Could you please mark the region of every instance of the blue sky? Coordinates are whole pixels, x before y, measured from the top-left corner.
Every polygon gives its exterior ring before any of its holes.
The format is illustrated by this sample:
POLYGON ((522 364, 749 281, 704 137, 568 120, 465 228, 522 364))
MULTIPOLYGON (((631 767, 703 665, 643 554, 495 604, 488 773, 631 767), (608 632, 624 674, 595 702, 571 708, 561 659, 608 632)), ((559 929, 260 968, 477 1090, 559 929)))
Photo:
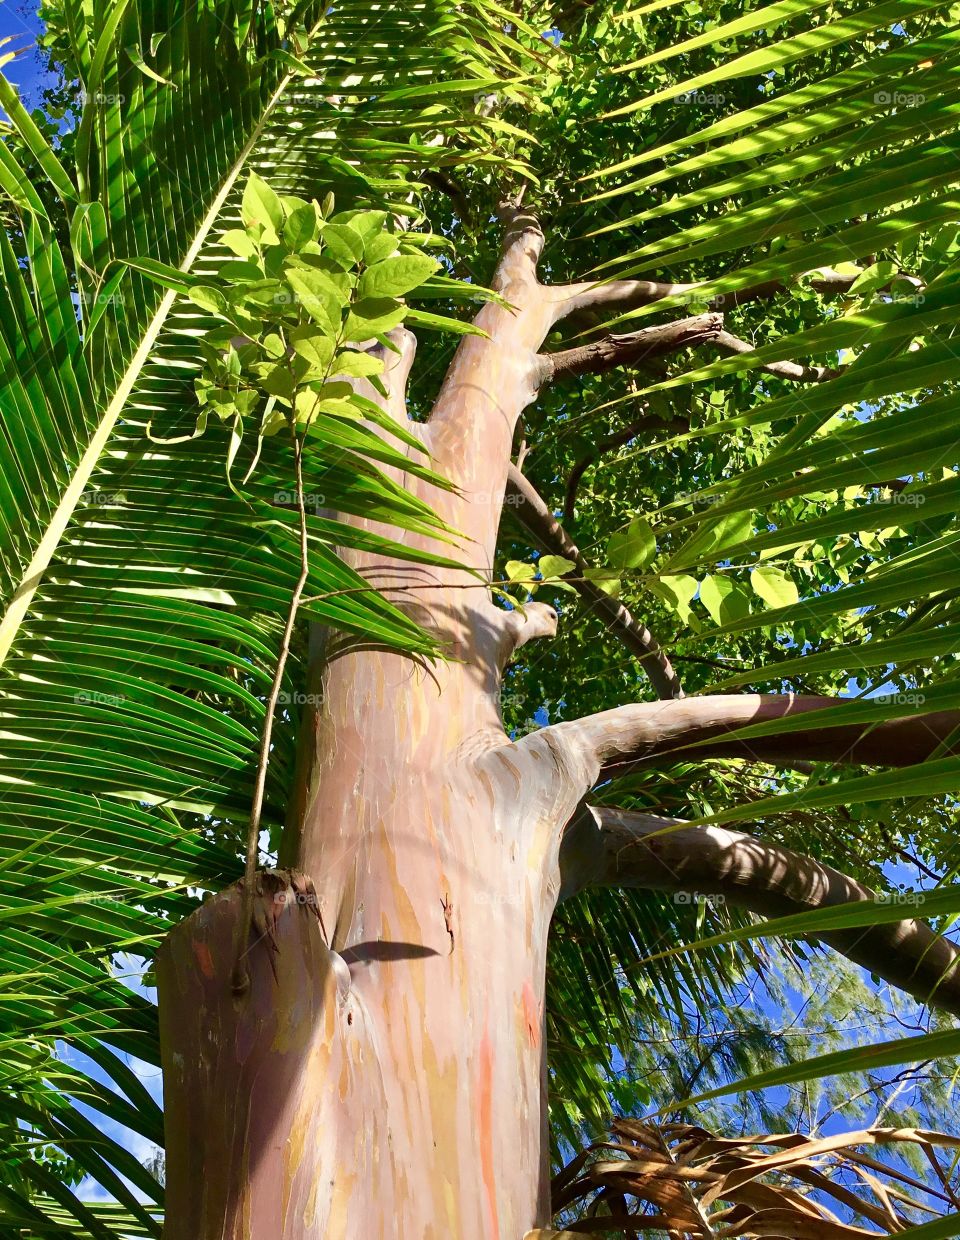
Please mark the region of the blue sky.
POLYGON ((0 39, 12 39, 11 43, 3 47, 1 54, 7 54, 12 50, 24 49, 16 59, 4 66, 3 73, 18 86, 23 101, 27 107, 36 107, 40 101, 40 93, 47 75, 35 50, 35 42, 41 28, 34 6, 21 0, 0 0, 0 39))

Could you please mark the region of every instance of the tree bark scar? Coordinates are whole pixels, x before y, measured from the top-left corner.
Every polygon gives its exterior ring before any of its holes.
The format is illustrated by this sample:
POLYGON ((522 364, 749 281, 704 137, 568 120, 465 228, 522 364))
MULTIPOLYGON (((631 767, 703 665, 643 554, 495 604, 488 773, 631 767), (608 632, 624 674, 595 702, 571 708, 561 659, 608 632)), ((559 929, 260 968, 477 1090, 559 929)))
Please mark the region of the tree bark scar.
POLYGON ((531 983, 528 979, 524 984, 522 992, 522 1005, 528 1040, 531 1047, 537 1047, 540 1042, 540 1034, 541 1022, 539 1006, 531 983))
POLYGON ((441 900, 444 916, 446 930, 450 938, 450 950, 449 954, 453 954, 455 946, 455 932, 453 926, 453 916, 454 906, 448 891, 441 900))

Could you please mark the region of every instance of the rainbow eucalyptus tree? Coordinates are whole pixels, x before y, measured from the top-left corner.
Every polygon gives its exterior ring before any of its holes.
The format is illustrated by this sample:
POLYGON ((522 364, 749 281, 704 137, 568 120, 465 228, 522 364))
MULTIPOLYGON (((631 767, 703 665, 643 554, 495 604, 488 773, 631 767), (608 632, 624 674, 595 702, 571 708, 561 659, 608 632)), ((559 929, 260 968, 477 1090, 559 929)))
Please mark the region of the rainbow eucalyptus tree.
POLYGON ((808 935, 946 1016, 935 1032, 749 1078, 749 1087, 958 1054, 956 950, 932 919, 958 911, 954 887, 897 894, 888 863, 914 862, 929 880, 950 873, 950 799, 958 785, 955 603, 957 308, 956 32, 948 6, 779 5, 705 17, 607 4, 506 13, 493 3, 271 8, 115 2, 92 14, 69 1, 49 10, 48 45, 80 96, 72 133, 28 112, 4 81, 2 370, 3 864, 12 886, 0 937, 9 996, 2 1099, 12 1124, 1 1184, 9 1225, 68 1236, 160 1235, 169 1240, 303 1240, 385 1236, 487 1240, 551 1234, 551 1134, 576 1141, 610 1108, 611 1055, 687 1003, 704 1012, 751 972, 750 939, 808 935), (70 1099, 166 1150, 166 1193, 135 1156, 70 1099), (160 1011, 115 976, 120 951, 156 960, 160 1011), (125 1054, 164 1066, 163 1113, 130 1070, 125 1054), (88 1174, 116 1204, 86 1203, 66 1185, 88 1174))

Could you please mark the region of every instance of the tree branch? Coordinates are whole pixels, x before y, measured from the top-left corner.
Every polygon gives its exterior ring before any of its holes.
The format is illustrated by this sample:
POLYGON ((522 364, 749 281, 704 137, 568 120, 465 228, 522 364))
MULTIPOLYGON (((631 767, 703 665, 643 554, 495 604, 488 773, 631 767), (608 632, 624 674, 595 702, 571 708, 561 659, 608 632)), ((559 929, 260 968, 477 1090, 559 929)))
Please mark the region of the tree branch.
POLYGON ((611 280, 604 282, 583 282, 554 287, 552 291, 555 304, 555 321, 559 322, 572 315, 589 310, 627 310, 650 304, 674 295, 695 295, 699 286, 694 283, 678 283, 642 280, 611 280))
MULTIPOLYGON (((744 739, 731 736, 737 729, 790 716, 852 704, 834 698, 815 696, 737 694, 702 696, 676 701, 627 705, 570 722, 558 723, 545 730, 579 759, 593 763, 598 776, 608 777, 636 769, 684 759, 726 757, 774 763, 815 760, 900 767, 924 761, 960 727, 960 712, 948 711, 918 715, 879 723, 851 723, 827 727, 821 717, 814 720, 809 728, 786 731, 780 734, 744 739)), ((960 753, 960 742, 952 740, 946 753, 960 753)))
POLYGON ((472 321, 483 334, 463 336, 455 352, 422 435, 436 471, 456 484, 463 499, 459 505, 452 503, 443 516, 472 542, 482 563, 492 564, 506 476, 517 421, 537 393, 538 354, 553 322, 553 305, 546 289, 537 279, 537 262, 545 240, 536 217, 515 204, 502 204, 499 213, 505 227, 501 256, 491 283, 506 303, 486 302, 472 321))
MULTIPOLYGON (((813 858, 746 834, 715 827, 690 827, 658 834, 682 821, 609 807, 590 807, 570 828, 570 844, 565 840, 560 862, 564 867, 564 897, 585 884, 720 896, 730 903, 769 918, 860 901, 883 902, 883 895, 813 858)), ((832 931, 816 936, 849 959, 924 1002, 960 1015, 960 950, 921 921, 911 919, 842 931, 832 931)))
MULTIPOLYGON (((586 310, 629 310, 677 295, 687 296, 693 302, 703 284, 662 282, 642 280, 610 280, 605 282, 584 282, 555 287, 553 291, 555 300, 555 321, 586 310)), ((770 298, 786 290, 788 283, 777 279, 762 282, 747 288, 705 299, 711 309, 723 309, 757 300, 770 298)), ((848 292, 858 274, 845 275, 830 269, 821 269, 809 285, 824 295, 835 295, 848 292)))
POLYGON ((580 347, 539 356, 540 385, 563 377, 591 373, 603 373, 617 367, 636 363, 718 339, 722 332, 723 319, 719 313, 709 313, 642 329, 635 332, 621 335, 609 334, 580 347))
POLYGON ((384 371, 380 379, 388 391, 384 398, 367 379, 362 381, 361 392, 380 406, 398 422, 407 424, 408 418, 406 397, 408 380, 417 350, 417 339, 413 332, 401 326, 387 334, 387 339, 400 351, 396 354, 379 344, 371 351, 384 362, 384 371))
MULTIPOLYGON (((819 382, 834 378, 841 373, 840 369, 816 366, 805 366, 792 361, 783 360, 764 364, 760 368, 765 372, 787 380, 799 382, 819 382)), ((755 351, 755 346, 725 331, 721 331, 716 337, 714 343, 729 354, 745 354, 755 351)))
POLYGON ((507 478, 507 503, 511 505, 517 518, 541 549, 574 561, 577 566, 581 580, 574 585, 577 591, 604 622, 639 658, 641 666, 661 699, 682 697, 680 682, 666 656, 649 630, 624 607, 584 577, 589 565, 534 487, 516 467, 511 464, 507 478))
POLYGON ((544 243, 544 235, 537 216, 517 203, 505 201, 500 203, 497 213, 505 228, 500 259, 494 275, 492 287, 509 298, 510 285, 518 282, 524 286, 536 281, 536 268, 544 243))
MULTIPOLYGON (((659 347, 652 333, 663 332, 663 328, 645 329, 654 348, 634 358, 629 356, 631 341, 636 341, 640 349, 643 331, 623 336, 610 335, 581 348, 544 356, 544 382, 569 373, 596 373, 621 365, 670 352, 675 349, 659 347)), ((596 446, 596 450, 574 463, 567 481, 564 503, 564 522, 571 523, 574 518, 577 491, 585 471, 604 454, 628 442, 644 429, 656 425, 666 430, 689 431, 689 424, 678 420, 662 423, 653 415, 648 413, 629 426, 602 439, 596 446)), ((803 365, 782 359, 759 367, 765 372, 787 380, 799 382, 819 382, 836 377, 842 371, 833 368, 803 365)), ((714 344, 730 354, 746 354, 754 351, 754 346, 724 330, 720 330, 715 334, 709 333, 677 343, 675 348, 703 343, 714 344)), ((723 319, 718 315, 703 315, 666 326, 675 327, 689 325, 709 319, 723 319)))

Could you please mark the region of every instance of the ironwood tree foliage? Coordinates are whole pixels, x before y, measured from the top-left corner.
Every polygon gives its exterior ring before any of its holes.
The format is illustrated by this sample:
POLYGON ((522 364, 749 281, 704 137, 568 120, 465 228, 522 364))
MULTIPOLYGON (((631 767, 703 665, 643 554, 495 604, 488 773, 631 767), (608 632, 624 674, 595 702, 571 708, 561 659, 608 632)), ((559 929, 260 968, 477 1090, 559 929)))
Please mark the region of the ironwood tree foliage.
MULTIPOLYGON (((941 919, 956 913, 952 826, 960 768, 956 739, 957 263, 956 12, 941 3, 601 4, 507 11, 491 0, 394 6, 62 0, 45 8, 50 49, 77 90, 77 127, 65 138, 0 82, 3 295, 0 299, 2 768, 2 1227, 65 1236, 159 1235, 165 1191, 105 1121, 166 1147, 166 1237, 521 1236, 550 1226, 550 1138, 568 1145, 604 1124, 611 1106, 672 1106, 708 1094, 937 1060, 942 1080, 959 1048, 960 977, 941 919), (756 940, 808 935, 934 1011, 931 1032, 809 1059, 730 1011, 734 995, 764 961, 756 940), (650 1047, 717 1009, 753 1048, 671 1072, 650 1047), (117 975, 120 952, 158 963, 160 1010, 117 975), (127 1055, 164 1067, 164 1113, 131 1070, 127 1055), (925 878, 922 893, 891 891, 891 864, 907 861, 925 878), (69 1185, 89 1175, 117 1204, 88 1204, 69 1185)), ((886 1199, 867 1218, 896 1230, 919 1220, 923 1207, 886 1199)), ((610 1187, 596 1171, 560 1202, 610 1187)), ((834 976, 820 947, 791 957, 834 976)))

